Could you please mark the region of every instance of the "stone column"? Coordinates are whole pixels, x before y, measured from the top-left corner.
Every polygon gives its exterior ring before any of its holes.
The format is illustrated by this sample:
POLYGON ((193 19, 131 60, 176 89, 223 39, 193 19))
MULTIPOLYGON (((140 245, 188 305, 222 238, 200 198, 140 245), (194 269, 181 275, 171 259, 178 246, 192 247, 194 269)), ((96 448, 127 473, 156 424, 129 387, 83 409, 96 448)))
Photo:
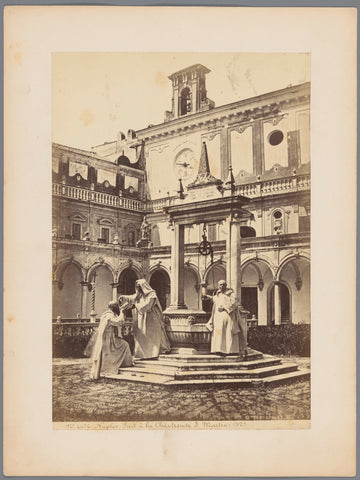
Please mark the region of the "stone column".
POLYGON ((275 282, 274 287, 274 315, 275 325, 280 325, 281 323, 281 303, 280 286, 279 282, 275 282))
POLYGON ((184 225, 175 224, 172 232, 171 255, 171 303, 168 309, 174 310, 187 308, 184 302, 184 225))
POLYGON ((92 282, 91 284, 92 290, 91 288, 90 307, 91 308, 90 315, 89 314, 91 321, 95 322, 96 317, 95 306, 95 282, 92 282))
POLYGON ((227 285, 234 290, 239 304, 240 325, 239 340, 239 354, 246 354, 247 348, 247 311, 244 310, 241 304, 241 238, 240 227, 241 227, 239 218, 235 214, 232 218, 230 217, 227 219, 228 231, 226 242, 227 263, 226 276, 227 285))
POLYGON ((112 301, 117 301, 117 297, 118 293, 117 291, 118 283, 113 283, 111 284, 112 288, 112 301))
POLYGON ((82 289, 81 304, 81 318, 86 318, 87 314, 88 296, 88 282, 81 282, 82 289))
POLYGON ((241 246, 240 225, 240 221, 236 216, 231 217, 226 220, 227 224, 226 253, 227 260, 226 279, 228 286, 233 289, 240 303, 241 303, 241 246))

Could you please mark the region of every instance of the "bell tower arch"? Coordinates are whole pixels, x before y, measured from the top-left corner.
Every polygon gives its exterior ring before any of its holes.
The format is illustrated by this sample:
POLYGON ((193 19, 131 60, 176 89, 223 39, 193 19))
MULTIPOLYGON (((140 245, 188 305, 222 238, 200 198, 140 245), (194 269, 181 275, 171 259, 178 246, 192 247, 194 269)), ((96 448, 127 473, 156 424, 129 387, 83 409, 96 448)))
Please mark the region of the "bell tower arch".
POLYGON ((215 103, 207 97, 206 84, 206 76, 211 70, 200 64, 196 64, 174 73, 168 77, 172 83, 172 111, 165 112, 165 121, 169 121, 175 118, 181 117, 185 115, 207 110, 215 107, 215 103))

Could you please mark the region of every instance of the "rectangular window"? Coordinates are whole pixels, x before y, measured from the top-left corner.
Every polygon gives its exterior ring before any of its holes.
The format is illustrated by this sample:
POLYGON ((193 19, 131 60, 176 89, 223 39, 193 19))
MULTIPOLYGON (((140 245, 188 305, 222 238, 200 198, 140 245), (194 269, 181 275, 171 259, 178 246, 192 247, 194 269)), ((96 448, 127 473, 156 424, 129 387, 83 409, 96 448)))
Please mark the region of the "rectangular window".
POLYGON ((102 227, 101 230, 101 237, 104 241, 104 243, 109 243, 109 228, 102 227))
POLYGON ((73 239, 81 240, 81 224, 79 223, 72 223, 72 235, 73 239))
POLYGON ((208 240, 209 242, 213 242, 217 240, 216 229, 216 224, 210 224, 212 225, 208 225, 208 240))

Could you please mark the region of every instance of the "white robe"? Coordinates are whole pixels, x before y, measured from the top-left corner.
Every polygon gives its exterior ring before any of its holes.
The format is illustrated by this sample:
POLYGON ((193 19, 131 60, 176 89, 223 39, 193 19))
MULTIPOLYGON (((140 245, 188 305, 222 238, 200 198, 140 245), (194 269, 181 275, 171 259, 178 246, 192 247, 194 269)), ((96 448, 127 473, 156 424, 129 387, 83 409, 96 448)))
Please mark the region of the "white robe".
POLYGON ((232 289, 226 289, 224 293, 219 289, 212 298, 213 304, 212 314, 207 326, 212 331, 211 344, 211 352, 214 353, 235 354, 240 352, 240 344, 239 340, 240 326, 240 322, 239 305, 232 289), (220 306, 225 309, 223 311, 219 311, 220 306))
POLYGON ((154 358, 159 356, 159 354, 169 352, 171 348, 165 329, 161 307, 154 290, 150 291, 150 287, 146 290, 146 295, 142 294, 139 296, 136 294, 129 296, 122 296, 123 300, 136 306, 132 311, 133 315, 133 329, 135 344, 135 357, 140 358, 154 358))

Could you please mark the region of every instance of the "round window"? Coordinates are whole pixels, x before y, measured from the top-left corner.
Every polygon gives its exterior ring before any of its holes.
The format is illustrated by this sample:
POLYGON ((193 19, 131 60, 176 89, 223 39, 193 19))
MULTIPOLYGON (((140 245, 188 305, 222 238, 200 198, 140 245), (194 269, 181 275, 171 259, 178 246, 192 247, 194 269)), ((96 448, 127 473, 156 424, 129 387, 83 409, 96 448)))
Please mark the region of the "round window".
POLYGON ((279 130, 274 130, 276 131, 271 132, 268 137, 268 142, 273 146, 279 145, 283 140, 284 136, 283 132, 279 130))
POLYGON ((276 211, 274 214, 274 218, 276 219, 280 219, 282 217, 282 213, 280 211, 276 211))

